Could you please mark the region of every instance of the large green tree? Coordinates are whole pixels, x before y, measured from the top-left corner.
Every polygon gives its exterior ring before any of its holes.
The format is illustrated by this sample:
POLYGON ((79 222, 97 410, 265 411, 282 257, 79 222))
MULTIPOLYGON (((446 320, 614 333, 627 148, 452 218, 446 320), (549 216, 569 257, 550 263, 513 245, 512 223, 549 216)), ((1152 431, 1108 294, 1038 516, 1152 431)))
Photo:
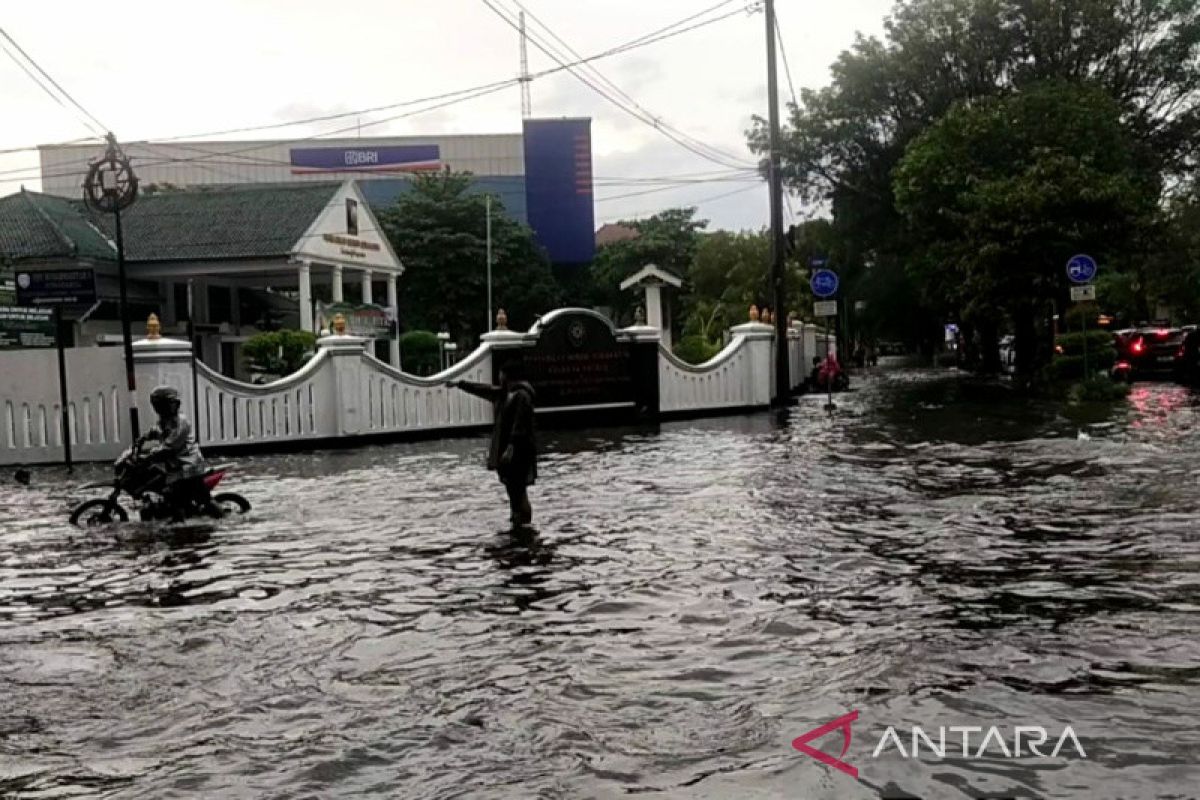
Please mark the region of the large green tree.
MULTIPOLYGON (((1160 187, 1156 175, 1138 167, 1144 160, 1138 141, 1122 123, 1120 106, 1102 90, 1076 84, 1057 83, 955 107, 910 144, 895 173, 895 203, 909 224, 915 264, 924 285, 937 286, 961 310, 964 320, 981 332, 983 341, 994 345, 1004 314, 1016 324, 1018 371, 1028 376, 1049 360, 1049 347, 1037 348, 1039 323, 1067 289, 1063 266, 1073 254, 1086 251, 1106 262, 1119 261, 1137 244, 1139 231, 1155 213, 1160 187)), ((988 346, 985 358, 996 351, 988 346)))
MULTIPOLYGON (((839 238, 845 245, 842 268, 862 267, 875 295, 898 294, 921 305, 924 313, 908 317, 913 320, 954 316, 958 310, 939 282, 927 282, 928 272, 906 270, 913 244, 908 226, 896 209, 891 177, 910 143, 955 106, 1055 81, 1092 84, 1109 96, 1119 109, 1122 123, 1143 147, 1138 150, 1139 168, 1167 177, 1169 188, 1186 188, 1200 137, 1200 94, 1200 4, 1187 0, 913 0, 898 4, 885 26, 884 40, 861 37, 833 63, 831 85, 819 90, 806 90, 791 111, 783 139, 782 169, 789 187, 811 201, 829 204, 839 238)), ((766 125, 760 119, 749 133, 751 147, 766 153, 766 125)))
MULTIPOLYGON (((394 207, 379 212, 379 221, 406 269, 400 281, 399 305, 402 325, 407 329, 448 330, 461 344, 470 345, 487 329, 486 196, 470 192, 470 174, 445 172, 415 177, 412 189, 400 197, 394 207)), ((507 311, 510 328, 525 330, 538 316, 559 306, 559 289, 553 278, 547 258, 528 227, 507 216, 499 198, 492 197, 493 306, 507 311)))

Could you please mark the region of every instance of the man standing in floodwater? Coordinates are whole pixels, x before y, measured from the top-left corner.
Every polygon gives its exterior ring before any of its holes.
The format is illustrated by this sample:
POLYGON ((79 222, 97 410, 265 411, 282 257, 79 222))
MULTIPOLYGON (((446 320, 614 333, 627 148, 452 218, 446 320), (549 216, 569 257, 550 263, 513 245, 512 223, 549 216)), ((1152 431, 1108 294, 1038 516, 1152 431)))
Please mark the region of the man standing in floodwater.
POLYGON ((516 526, 529 525, 532 520, 532 511, 526 488, 536 482, 537 457, 534 424, 535 395, 532 386, 526 381, 523 366, 518 360, 505 364, 500 371, 500 386, 464 381, 452 381, 447 384, 494 403, 494 423, 488 458, 488 468, 496 471, 509 496, 512 524, 516 526))

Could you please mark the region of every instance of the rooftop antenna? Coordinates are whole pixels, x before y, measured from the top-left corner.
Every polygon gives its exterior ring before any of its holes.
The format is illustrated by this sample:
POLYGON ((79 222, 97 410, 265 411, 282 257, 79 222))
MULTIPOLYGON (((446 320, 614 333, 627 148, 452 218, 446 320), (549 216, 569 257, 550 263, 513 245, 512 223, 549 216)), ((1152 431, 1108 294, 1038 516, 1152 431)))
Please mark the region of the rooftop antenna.
POLYGON ((519 81, 521 85, 521 106, 523 119, 529 119, 532 114, 530 85, 531 79, 528 68, 527 39, 525 16, 525 11, 520 11, 519 16, 520 58, 520 72, 519 81))

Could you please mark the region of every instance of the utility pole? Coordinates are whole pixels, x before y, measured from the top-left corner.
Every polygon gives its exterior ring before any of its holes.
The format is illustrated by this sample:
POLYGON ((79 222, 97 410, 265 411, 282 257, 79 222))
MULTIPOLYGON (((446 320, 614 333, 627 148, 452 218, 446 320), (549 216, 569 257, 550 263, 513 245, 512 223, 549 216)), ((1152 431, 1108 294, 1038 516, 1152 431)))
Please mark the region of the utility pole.
POLYGON ((778 405, 786 404, 790 394, 789 358, 787 332, 789 314, 786 305, 785 264, 782 199, 782 179, 779 161, 780 139, 779 109, 776 64, 776 28, 774 0, 765 0, 767 51, 767 76, 769 139, 768 179, 770 200, 771 258, 770 279, 776 331, 775 366, 776 390, 773 402, 778 405))
POLYGON ((522 118, 527 120, 532 116, 530 83, 531 79, 528 68, 527 37, 525 19, 525 13, 523 9, 519 14, 520 58, 520 75, 519 79, 521 86, 522 118))

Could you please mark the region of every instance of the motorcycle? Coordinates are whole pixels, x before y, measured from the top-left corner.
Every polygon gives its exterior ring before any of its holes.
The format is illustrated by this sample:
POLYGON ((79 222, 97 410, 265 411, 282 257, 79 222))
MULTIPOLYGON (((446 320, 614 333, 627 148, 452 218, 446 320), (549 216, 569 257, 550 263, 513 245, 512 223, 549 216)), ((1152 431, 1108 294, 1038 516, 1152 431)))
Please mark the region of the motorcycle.
MULTIPOLYGON (((114 464, 114 478, 110 481, 89 484, 82 488, 112 488, 109 497, 91 499, 78 505, 70 514, 70 523, 78 527, 96 527, 129 520, 129 513, 117 502, 122 491, 132 499, 142 521, 170 520, 181 521, 187 518, 211 514, 209 509, 201 508, 194 499, 174 496, 167 491, 167 473, 155 464, 144 460, 141 451, 145 440, 139 440, 133 447, 126 450, 114 464)), ((211 495, 212 505, 223 515, 247 513, 252 506, 245 498, 233 492, 225 492, 211 495)), ((201 478, 210 492, 222 481, 231 465, 219 465, 207 469, 201 478)))

